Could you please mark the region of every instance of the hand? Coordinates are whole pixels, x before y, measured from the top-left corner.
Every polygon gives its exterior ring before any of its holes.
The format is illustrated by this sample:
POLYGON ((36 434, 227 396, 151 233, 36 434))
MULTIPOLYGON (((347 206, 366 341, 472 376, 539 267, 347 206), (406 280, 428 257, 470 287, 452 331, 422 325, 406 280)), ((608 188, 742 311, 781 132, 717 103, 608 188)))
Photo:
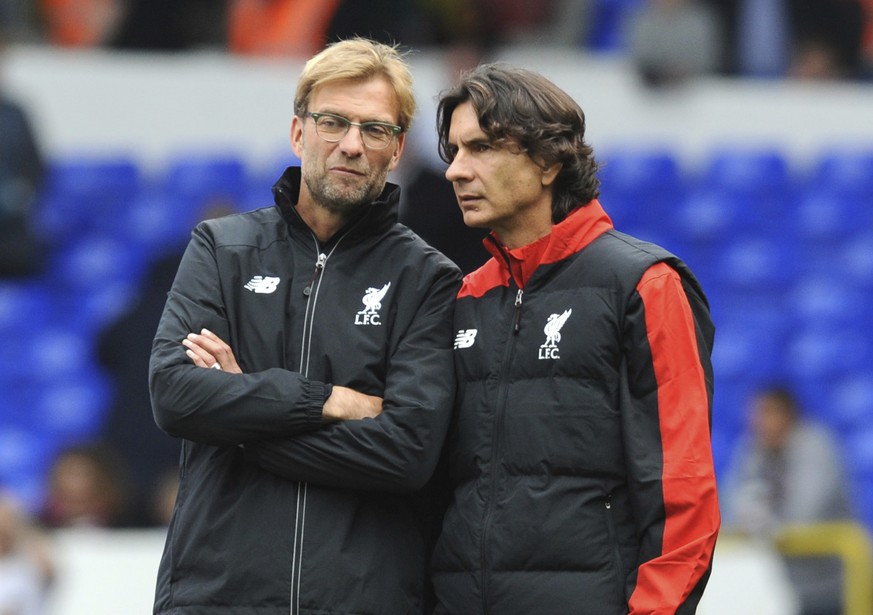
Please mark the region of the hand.
POLYGON ((351 420, 367 418, 374 418, 382 412, 382 398, 361 393, 349 388, 335 385, 323 408, 323 418, 330 420, 351 420))
POLYGON ((230 373, 243 374, 229 345, 212 332, 204 328, 199 334, 191 333, 181 342, 186 348, 186 353, 197 367, 218 369, 230 373))

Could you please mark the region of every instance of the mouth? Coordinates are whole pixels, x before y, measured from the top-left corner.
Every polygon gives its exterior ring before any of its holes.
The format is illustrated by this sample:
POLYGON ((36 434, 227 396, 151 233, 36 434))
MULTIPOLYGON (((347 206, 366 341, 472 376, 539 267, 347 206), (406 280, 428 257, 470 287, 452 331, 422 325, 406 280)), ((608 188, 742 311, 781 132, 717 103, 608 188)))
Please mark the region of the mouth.
POLYGON ((465 210, 475 208, 482 199, 482 197, 477 195, 471 194, 458 194, 457 199, 461 208, 465 210))
POLYGON ((342 174, 346 175, 361 176, 365 176, 365 173, 363 171, 352 168, 341 166, 331 167, 331 171, 342 174))

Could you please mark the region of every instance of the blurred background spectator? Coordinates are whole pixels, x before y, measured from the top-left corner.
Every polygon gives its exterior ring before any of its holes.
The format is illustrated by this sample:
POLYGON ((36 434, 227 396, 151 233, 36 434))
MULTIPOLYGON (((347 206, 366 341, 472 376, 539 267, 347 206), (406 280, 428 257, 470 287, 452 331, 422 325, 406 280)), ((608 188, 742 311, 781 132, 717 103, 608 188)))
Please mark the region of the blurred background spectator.
POLYGON ((723 43, 721 37, 722 28, 715 10, 703 2, 695 0, 651 0, 630 14, 627 25, 630 57, 637 67, 645 83, 652 86, 678 85, 698 76, 717 73, 722 70, 723 43))
POLYGON ((42 270, 43 251, 33 226, 32 212, 42 186, 44 174, 44 162, 36 133, 27 110, 20 104, 7 96, 3 89, 4 31, 0 22, 0 277, 31 276, 42 270))
POLYGON ((48 538, 34 523, 22 505, 9 493, 0 493, 0 612, 4 615, 43 615, 46 598, 55 576, 55 564, 52 546, 48 538))
POLYGON ((225 50, 228 35, 226 2, 213 0, 126 0, 117 21, 104 38, 108 47, 126 50, 154 51, 213 50, 225 50))
POLYGON ((133 500, 125 466, 116 449, 108 443, 95 442, 68 446, 60 451, 50 469, 44 506, 40 513, 40 521, 45 527, 53 529, 80 527, 113 528, 141 525, 138 515, 142 514, 139 504, 133 500))
MULTIPOLYGON (((791 524, 809 524, 833 521, 849 521, 855 518, 849 501, 850 483, 844 470, 839 445, 828 430, 804 417, 792 392, 785 387, 767 387, 754 394, 750 401, 749 433, 737 446, 721 495, 725 528, 744 531, 756 537, 771 538, 791 524)), ((824 557, 806 558, 790 557, 786 562, 789 575, 801 600, 802 615, 840 615, 842 611, 842 572, 839 560, 824 557)))

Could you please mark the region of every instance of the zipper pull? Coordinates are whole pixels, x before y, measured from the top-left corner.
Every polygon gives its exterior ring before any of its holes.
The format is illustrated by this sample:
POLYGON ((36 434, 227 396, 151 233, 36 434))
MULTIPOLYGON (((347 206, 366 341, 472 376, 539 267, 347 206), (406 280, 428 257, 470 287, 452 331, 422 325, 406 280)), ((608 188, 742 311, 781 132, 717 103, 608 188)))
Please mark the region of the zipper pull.
POLYGON ((310 295, 312 291, 312 288, 316 280, 324 268, 327 257, 324 253, 320 253, 317 259, 314 272, 307 285, 303 290, 303 294, 306 296, 310 295))
POLYGON ((517 293, 516 299, 514 304, 515 308, 514 325, 513 329, 514 333, 518 334, 520 327, 520 316, 522 303, 523 291, 522 289, 519 289, 517 293))

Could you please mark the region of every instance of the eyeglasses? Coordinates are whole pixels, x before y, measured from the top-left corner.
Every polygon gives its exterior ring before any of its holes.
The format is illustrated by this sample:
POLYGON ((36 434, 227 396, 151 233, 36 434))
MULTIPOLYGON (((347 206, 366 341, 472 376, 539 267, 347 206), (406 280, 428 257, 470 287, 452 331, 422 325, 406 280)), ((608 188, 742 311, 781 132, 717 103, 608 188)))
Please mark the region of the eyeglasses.
POLYGON ((307 112, 306 114, 314 119, 317 134, 324 140, 331 143, 339 142, 348 132, 351 126, 358 126, 364 144, 367 148, 376 150, 386 148, 392 141, 395 136, 402 132, 402 127, 385 122, 371 121, 359 123, 353 122, 341 116, 328 113, 319 113, 307 112))

